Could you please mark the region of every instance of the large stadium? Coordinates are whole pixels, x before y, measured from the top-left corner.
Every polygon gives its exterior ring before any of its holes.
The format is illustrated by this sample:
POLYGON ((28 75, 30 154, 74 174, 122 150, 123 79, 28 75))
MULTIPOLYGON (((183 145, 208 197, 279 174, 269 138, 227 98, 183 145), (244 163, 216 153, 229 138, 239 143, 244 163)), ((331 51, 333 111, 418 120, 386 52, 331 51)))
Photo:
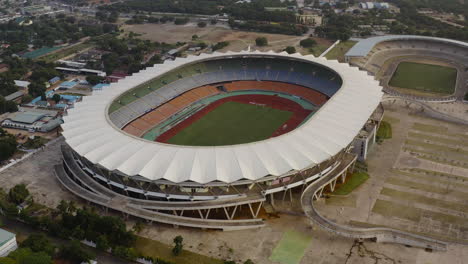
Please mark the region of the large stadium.
POLYGON ((146 220, 179 226, 228 230, 252 228, 263 226, 262 211, 265 203, 274 203, 275 195, 283 197, 295 191, 301 191, 311 183, 324 176, 343 177, 351 170, 356 159, 365 157, 368 148, 375 140, 375 132, 383 113, 379 106, 382 95, 381 87, 373 78, 357 68, 335 61, 297 54, 251 51, 206 54, 177 59, 153 66, 109 86, 86 98, 67 114, 62 125, 66 144, 62 146, 63 163, 55 168, 58 179, 67 189, 87 201, 146 220))

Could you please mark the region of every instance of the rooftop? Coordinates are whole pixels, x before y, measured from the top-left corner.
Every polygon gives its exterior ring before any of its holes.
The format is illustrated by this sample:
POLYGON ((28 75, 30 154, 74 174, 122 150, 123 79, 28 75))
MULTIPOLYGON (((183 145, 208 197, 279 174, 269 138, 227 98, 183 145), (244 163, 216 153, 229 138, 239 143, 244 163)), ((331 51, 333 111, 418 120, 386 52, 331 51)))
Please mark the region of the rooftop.
POLYGON ((43 113, 31 112, 17 112, 9 119, 12 121, 22 123, 26 123, 31 124, 39 120, 44 117, 44 114, 43 113))
POLYGON ((0 228, 0 247, 2 246, 16 236, 14 233, 12 233, 0 228))
POLYGON ((381 42, 399 40, 426 40, 442 42, 453 44, 464 47, 468 47, 468 43, 465 42, 448 39, 432 37, 411 35, 388 35, 384 36, 381 36, 368 38, 360 41, 349 50, 345 55, 347 57, 365 57, 372 49, 376 45, 381 42))

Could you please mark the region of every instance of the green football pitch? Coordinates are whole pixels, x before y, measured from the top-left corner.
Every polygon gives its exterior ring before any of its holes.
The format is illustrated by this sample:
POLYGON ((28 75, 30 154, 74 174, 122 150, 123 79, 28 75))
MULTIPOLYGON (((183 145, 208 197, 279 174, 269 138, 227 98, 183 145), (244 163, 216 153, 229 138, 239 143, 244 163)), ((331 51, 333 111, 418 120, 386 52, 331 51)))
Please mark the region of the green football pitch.
POLYGON ((417 90, 419 91, 442 94, 451 94, 454 92, 457 78, 457 70, 454 68, 436 65, 426 64, 411 62, 401 62, 398 66, 389 83, 390 86, 417 90))
POLYGON ((292 112, 265 107, 235 102, 226 102, 205 115, 184 129, 168 140, 169 144, 197 146, 214 146, 238 144, 252 142, 269 138, 274 132, 292 116, 292 112))

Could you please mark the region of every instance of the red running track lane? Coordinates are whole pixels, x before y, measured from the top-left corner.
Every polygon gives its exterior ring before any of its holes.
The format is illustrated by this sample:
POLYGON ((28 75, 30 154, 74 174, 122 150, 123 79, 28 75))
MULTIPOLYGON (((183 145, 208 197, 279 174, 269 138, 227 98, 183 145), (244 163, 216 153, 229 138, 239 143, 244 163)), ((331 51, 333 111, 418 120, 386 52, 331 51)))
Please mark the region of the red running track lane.
POLYGON ((155 141, 167 143, 167 141, 181 131, 200 119, 207 114, 226 102, 235 102, 249 104, 261 104, 276 109, 292 112, 292 116, 273 133, 271 137, 275 137, 291 131, 297 127, 312 111, 303 108, 300 104, 285 98, 273 95, 263 95, 254 94, 250 95, 240 95, 228 97, 215 101, 178 124, 172 128, 165 132, 155 139, 155 141))

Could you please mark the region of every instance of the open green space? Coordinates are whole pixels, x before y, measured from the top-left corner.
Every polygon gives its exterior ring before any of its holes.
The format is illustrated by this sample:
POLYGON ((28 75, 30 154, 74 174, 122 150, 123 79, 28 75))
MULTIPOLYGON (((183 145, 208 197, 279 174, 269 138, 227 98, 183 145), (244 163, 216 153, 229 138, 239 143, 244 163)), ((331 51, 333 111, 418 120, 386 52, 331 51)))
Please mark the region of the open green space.
POLYGON ((402 205, 388 201, 377 199, 372 210, 372 212, 388 217, 395 217, 412 221, 419 222, 421 217, 421 210, 417 208, 402 205))
POLYGON ((464 200, 468 199, 468 193, 455 190, 451 190, 446 187, 448 186, 437 186, 429 184, 411 181, 399 178, 398 178, 394 176, 387 178, 386 183, 389 183, 393 185, 400 186, 417 190, 423 191, 429 193, 435 193, 443 195, 451 196, 459 199, 464 200))
POLYGON ((183 264, 222 264, 224 261, 217 259, 206 256, 192 252, 187 250, 183 250, 181 254, 175 257, 172 252, 172 246, 153 240, 138 236, 135 245, 135 250, 145 256, 149 256, 155 258, 159 258, 168 261, 172 263, 183 264))
POLYGON ((359 186, 366 181, 369 177, 368 173, 362 172, 355 172, 350 176, 346 179, 345 183, 339 186, 333 193, 333 194, 338 195, 346 195, 350 193, 359 186))
POLYGON ((306 234, 295 231, 286 231, 276 247, 274 249, 270 257, 270 261, 277 262, 283 264, 299 264, 303 256, 305 251, 311 242, 312 238, 306 234))
POLYGON ((376 135, 378 139, 388 139, 392 138, 392 128, 390 123, 385 121, 382 121, 380 124, 379 128, 376 135))
POLYGON ((345 53, 354 46, 357 42, 353 41, 343 41, 345 42, 341 42, 328 52, 325 56, 327 59, 332 60, 330 59, 335 59, 341 62, 343 62, 345 53))
POLYGON ((179 145, 204 146, 213 146, 239 144, 263 140, 268 138, 283 124, 291 117, 293 113, 272 108, 235 102, 226 102, 202 117, 189 126, 184 129, 168 140, 168 143, 179 145))
POLYGON ((461 145, 468 146, 468 141, 462 140, 463 139, 451 138, 445 138, 440 135, 434 136, 436 135, 430 135, 419 133, 414 132, 410 132, 409 131, 408 136, 416 139, 420 139, 432 141, 444 144, 457 145, 461 145))
POLYGON ((318 44, 314 46, 308 50, 310 53, 317 57, 323 53, 328 47, 329 46, 323 45, 318 44))
POLYGON ((424 132, 441 134, 445 134, 447 132, 448 128, 443 126, 438 126, 421 123, 417 123, 417 122, 413 124, 412 129, 417 130, 424 132))
POLYGON ((449 209, 466 213, 468 212, 468 206, 461 203, 445 201, 440 199, 433 198, 418 194, 414 193, 401 191, 385 187, 381 190, 380 194, 397 199, 400 199, 417 203, 443 208, 449 209))
POLYGON ((87 43, 81 43, 83 44, 78 44, 68 48, 63 48, 65 49, 46 55, 41 57, 38 59, 47 62, 53 62, 60 59, 78 52, 87 48, 89 48, 93 46, 93 44, 87 43))
POLYGON ((355 196, 332 196, 324 200, 327 205, 335 206, 346 207, 356 208, 357 201, 357 197, 355 196))
POLYGON ((443 66, 410 62, 401 62, 398 66, 389 83, 390 86, 404 88, 433 93, 444 94, 450 94, 454 93, 457 76, 457 71, 455 68, 443 66))
POLYGON ((438 183, 450 185, 451 184, 455 184, 459 186, 466 186, 468 189, 468 182, 465 183, 465 178, 460 176, 455 175, 436 172, 430 173, 426 173, 426 170, 422 170, 413 168, 409 171, 405 171, 394 169, 391 170, 391 172, 396 174, 405 176, 425 181, 437 182, 438 183))
POLYGON ((463 149, 459 147, 452 147, 444 145, 429 143, 417 140, 408 139, 404 141, 406 145, 408 145, 422 147, 429 150, 438 151, 443 151, 457 153, 465 155, 468 155, 468 150, 463 149))

